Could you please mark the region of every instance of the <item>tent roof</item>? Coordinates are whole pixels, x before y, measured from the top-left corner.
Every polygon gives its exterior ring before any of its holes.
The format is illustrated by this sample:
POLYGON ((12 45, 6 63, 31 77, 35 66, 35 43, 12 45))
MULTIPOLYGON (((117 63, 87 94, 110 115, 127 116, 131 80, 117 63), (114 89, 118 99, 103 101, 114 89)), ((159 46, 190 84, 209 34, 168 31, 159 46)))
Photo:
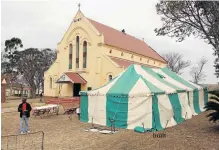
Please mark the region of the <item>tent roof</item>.
POLYGON ((167 68, 152 68, 144 66, 133 64, 126 69, 111 81, 102 87, 95 89, 91 91, 81 91, 80 94, 83 95, 98 95, 119 96, 134 96, 138 95, 139 96, 145 96, 156 94, 168 94, 187 91, 192 91, 196 89, 202 89, 202 87, 200 86, 185 80, 181 77, 167 68))

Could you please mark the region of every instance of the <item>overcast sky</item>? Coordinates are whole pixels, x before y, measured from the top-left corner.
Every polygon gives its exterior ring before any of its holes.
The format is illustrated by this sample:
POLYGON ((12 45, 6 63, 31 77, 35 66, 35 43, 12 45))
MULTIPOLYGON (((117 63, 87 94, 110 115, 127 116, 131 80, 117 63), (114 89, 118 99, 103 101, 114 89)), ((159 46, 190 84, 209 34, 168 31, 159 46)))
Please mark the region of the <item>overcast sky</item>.
MULTIPOLYGON (((215 58, 212 55, 213 51, 211 46, 206 44, 203 40, 190 37, 185 41, 180 43, 174 42, 177 40, 166 37, 159 37, 154 33, 154 29, 162 25, 160 18, 156 13, 155 5, 159 0, 107 0, 32 0, 3 0, 1 4, 1 43, 10 38, 15 37, 21 38, 25 48, 33 47, 38 48, 57 48, 57 43, 59 43, 74 17, 78 9, 77 3, 81 2, 81 9, 84 15, 92 19, 120 30, 125 29, 127 33, 141 39, 144 38, 146 43, 155 49, 160 54, 168 52, 178 52, 184 55, 184 58, 191 61, 193 65, 201 58, 204 56, 208 59, 208 63, 204 68, 208 78, 202 83, 207 83, 209 84, 218 82, 218 79, 215 77, 214 72, 213 62, 215 58)), ((183 77, 188 80, 191 80, 189 73, 190 68, 183 70, 183 77)))

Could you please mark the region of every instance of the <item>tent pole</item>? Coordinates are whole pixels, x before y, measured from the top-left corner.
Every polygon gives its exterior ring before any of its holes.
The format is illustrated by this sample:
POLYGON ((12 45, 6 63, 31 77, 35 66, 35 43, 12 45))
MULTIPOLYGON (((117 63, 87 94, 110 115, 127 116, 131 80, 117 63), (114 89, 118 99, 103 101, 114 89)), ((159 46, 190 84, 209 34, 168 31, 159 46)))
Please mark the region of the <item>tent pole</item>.
POLYGON ((144 123, 142 123, 144 132, 145 133, 144 123))
POLYGON ((168 124, 169 120, 168 119, 165 127, 164 130, 165 130, 168 124))
POLYGON ((94 128, 93 121, 93 116, 92 119, 92 128, 94 128))
POLYGON ((187 115, 187 111, 184 119, 185 122, 187 115))

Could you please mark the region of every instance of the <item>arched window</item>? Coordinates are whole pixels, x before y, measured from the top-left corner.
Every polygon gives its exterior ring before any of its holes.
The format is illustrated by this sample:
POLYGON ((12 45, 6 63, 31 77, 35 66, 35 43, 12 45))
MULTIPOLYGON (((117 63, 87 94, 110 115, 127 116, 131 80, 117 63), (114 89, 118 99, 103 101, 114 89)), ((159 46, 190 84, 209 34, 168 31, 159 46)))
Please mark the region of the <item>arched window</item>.
POLYGON ((131 57, 132 58, 134 58, 133 54, 131 57))
POLYGON ((72 69, 72 55, 73 47, 71 43, 69 46, 69 69, 72 69))
POLYGON ((76 38, 76 68, 79 68, 79 40, 80 40, 78 35, 76 38))
POLYGON ((112 79, 112 75, 109 75, 109 81, 113 80, 112 79))
POLYGON ((123 56, 123 52, 122 51, 121 56, 123 56))
POLYGON ((52 78, 50 76, 50 89, 52 89, 52 78))
POLYGON ((112 50, 110 49, 109 53, 112 53, 112 50))
POLYGON ((87 43, 88 42, 84 41, 83 46, 83 68, 86 68, 87 66, 87 43))

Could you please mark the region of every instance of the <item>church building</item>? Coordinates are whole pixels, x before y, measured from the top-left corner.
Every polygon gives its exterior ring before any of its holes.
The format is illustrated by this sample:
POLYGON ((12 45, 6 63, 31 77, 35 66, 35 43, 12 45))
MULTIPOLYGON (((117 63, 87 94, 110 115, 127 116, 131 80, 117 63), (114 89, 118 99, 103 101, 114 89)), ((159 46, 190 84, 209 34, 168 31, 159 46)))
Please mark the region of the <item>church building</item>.
POLYGON ((143 41, 132 36, 126 33, 124 29, 120 30, 120 31, 86 17, 79 9, 71 24, 61 40, 58 44, 57 53, 57 59, 44 74, 44 96, 55 97, 75 97, 79 96, 79 91, 84 90, 91 90, 102 86, 111 80, 130 65, 133 64, 139 64, 155 68, 165 67, 167 63, 160 55, 143 41))

